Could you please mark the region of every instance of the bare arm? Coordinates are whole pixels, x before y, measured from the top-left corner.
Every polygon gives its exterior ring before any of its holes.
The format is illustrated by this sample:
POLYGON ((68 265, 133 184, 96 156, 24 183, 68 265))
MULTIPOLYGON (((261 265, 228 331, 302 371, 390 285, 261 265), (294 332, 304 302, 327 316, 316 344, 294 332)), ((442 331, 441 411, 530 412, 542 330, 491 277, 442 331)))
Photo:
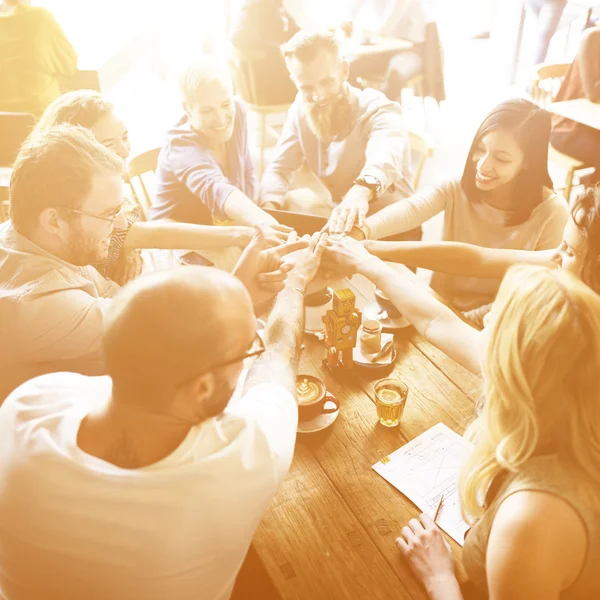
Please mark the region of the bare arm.
POLYGON ((273 225, 277 224, 277 220, 263 210, 244 194, 239 190, 236 189, 231 192, 225 201, 223 210, 229 219, 236 223, 247 226, 251 226, 261 224, 273 225))
POLYGON ((132 224, 125 239, 124 247, 131 248, 187 249, 192 250, 206 248, 237 246, 244 246, 248 243, 254 232, 253 228, 243 226, 221 227, 181 223, 166 220, 138 222, 132 224))
POLYGON ((313 278, 318 268, 325 245, 325 238, 315 234, 311 239, 308 248, 289 255, 293 269, 288 275, 285 286, 278 295, 267 324, 263 340, 267 349, 256 361, 249 371, 244 390, 245 393, 252 387, 261 383, 274 383, 283 387, 296 397, 296 378, 301 344, 304 328, 304 299, 306 287, 313 278))
POLYGON ((551 261, 555 250, 535 251, 491 248, 456 242, 387 242, 366 240, 364 244, 366 249, 372 254, 386 261, 401 263, 413 267, 419 267, 453 275, 486 278, 502 278, 510 266, 521 263, 533 264, 550 267, 557 266, 551 261))
POLYGON ((583 566, 587 543, 586 529, 579 515, 567 502, 551 494, 534 491, 519 491, 504 500, 495 515, 487 546, 486 566, 490 600, 528 600, 534 598, 543 598, 547 600, 558 600, 563 590, 573 583, 583 566))
POLYGON ((481 369, 481 333, 466 323, 448 307, 434 297, 429 288, 425 288, 415 275, 408 271, 400 273, 376 257, 372 257, 359 265, 359 272, 365 276, 381 290, 416 329, 425 338, 457 362, 479 376, 481 369))

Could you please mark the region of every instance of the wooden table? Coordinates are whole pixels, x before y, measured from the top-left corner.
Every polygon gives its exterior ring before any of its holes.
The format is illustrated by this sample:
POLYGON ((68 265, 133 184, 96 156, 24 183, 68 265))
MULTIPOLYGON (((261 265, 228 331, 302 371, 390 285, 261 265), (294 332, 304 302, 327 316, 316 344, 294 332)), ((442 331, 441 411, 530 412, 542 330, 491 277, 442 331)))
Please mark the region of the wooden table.
MULTIPOLYGON (((408 401, 401 426, 388 429, 377 424, 373 389, 375 381, 357 373, 335 378, 321 365, 325 352, 323 343, 307 335, 299 373, 316 375, 325 380, 329 391, 339 398, 342 407, 339 417, 329 429, 319 433, 299 436, 292 468, 256 532, 254 546, 282 600, 327 600, 350 599, 354 600, 425 599, 426 595, 395 547, 394 541, 410 518, 417 517, 420 511, 398 491, 372 470, 373 464, 440 421, 461 434, 475 416, 475 405, 480 393, 480 380, 448 358, 418 335, 413 328, 407 328, 396 335, 397 360, 392 375, 405 381, 409 387, 408 401)), ((354 277, 351 286, 357 296, 357 305, 361 309, 372 296, 372 286, 364 278, 354 277)), ((448 537, 458 558, 461 548, 448 537)))
POLYGON ((592 102, 586 98, 578 98, 578 99, 556 102, 549 105, 548 110, 551 112, 595 129, 600 130, 600 103, 596 103, 592 102))
POLYGON ((367 44, 363 43, 356 39, 352 38, 344 40, 341 45, 341 52, 345 57, 353 59, 384 54, 395 54, 410 50, 414 47, 413 43, 407 40, 395 38, 378 37, 374 37, 371 43, 367 44))

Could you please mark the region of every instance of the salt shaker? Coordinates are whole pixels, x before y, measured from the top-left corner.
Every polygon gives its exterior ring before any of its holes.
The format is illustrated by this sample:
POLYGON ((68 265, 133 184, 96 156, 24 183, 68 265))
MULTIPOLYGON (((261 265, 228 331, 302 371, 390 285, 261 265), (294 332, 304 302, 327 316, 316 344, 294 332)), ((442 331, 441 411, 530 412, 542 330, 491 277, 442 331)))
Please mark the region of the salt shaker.
POLYGON ((381 349, 381 336, 382 326, 377 320, 365 320, 362 325, 359 332, 359 342, 361 351, 365 354, 373 354, 379 352, 381 349))

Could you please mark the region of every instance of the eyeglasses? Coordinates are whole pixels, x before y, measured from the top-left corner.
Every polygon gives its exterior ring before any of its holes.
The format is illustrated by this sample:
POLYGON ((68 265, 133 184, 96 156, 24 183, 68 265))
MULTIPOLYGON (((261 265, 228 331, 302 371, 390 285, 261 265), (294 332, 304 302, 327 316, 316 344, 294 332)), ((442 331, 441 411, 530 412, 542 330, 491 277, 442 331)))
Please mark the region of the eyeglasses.
POLYGON ((251 346, 251 347, 241 355, 227 361, 217 363, 199 372, 188 378, 179 384, 177 385, 182 386, 188 383, 194 379, 211 371, 231 365, 246 360, 247 358, 256 357, 264 353, 266 349, 263 340, 257 332, 251 346))
POLYGON ((124 206, 125 205, 121 204, 117 212, 112 216, 108 217, 95 214, 88 211, 81 210, 72 208, 68 208, 71 212, 82 215, 87 216, 101 220, 113 224, 119 216, 123 213, 124 206))

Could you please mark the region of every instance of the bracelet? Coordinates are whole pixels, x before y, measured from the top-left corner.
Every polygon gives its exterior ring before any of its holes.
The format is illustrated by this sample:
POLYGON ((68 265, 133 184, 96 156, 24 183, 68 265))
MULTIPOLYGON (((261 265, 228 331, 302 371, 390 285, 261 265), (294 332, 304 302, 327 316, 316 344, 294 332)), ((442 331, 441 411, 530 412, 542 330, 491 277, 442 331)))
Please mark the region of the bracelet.
POLYGON ((300 288, 298 287, 294 287, 293 289, 297 291, 304 297, 306 297, 306 292, 300 288))

